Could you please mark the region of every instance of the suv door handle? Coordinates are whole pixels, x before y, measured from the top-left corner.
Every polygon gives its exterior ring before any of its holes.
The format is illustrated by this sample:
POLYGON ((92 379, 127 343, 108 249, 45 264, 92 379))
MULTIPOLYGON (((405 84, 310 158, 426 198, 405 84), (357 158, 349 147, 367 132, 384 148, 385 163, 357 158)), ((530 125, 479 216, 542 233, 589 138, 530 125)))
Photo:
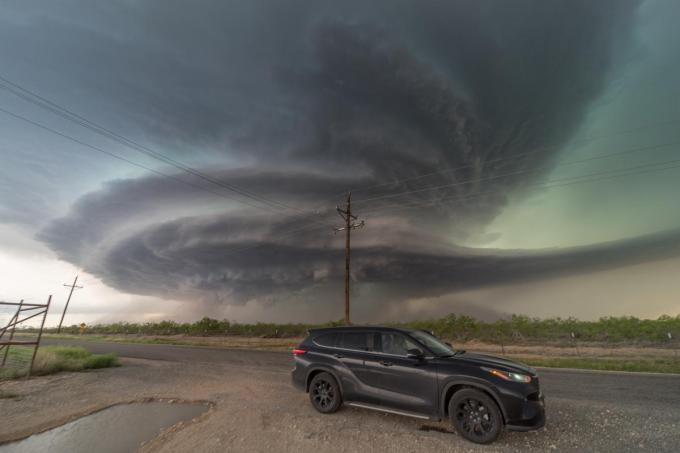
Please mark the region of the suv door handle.
POLYGON ((344 356, 343 355, 339 353, 336 353, 332 355, 336 358, 344 358, 344 356))
POLYGON ((380 361, 379 363, 384 366, 388 367, 393 365, 393 363, 392 362, 384 361, 380 361))

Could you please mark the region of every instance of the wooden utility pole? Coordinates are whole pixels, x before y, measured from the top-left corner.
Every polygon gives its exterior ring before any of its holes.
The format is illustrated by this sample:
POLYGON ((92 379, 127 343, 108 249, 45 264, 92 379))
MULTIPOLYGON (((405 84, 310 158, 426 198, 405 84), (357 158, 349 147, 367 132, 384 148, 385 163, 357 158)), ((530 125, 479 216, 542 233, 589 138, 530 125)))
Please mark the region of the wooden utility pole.
POLYGON ((346 203, 346 209, 344 210, 339 207, 336 208, 339 214, 345 222, 345 226, 340 228, 336 228, 334 232, 345 231, 345 308, 344 306, 345 323, 347 325, 351 325, 350 316, 350 244, 351 230, 365 226, 364 220, 358 223, 356 223, 357 217, 351 213, 351 191, 348 195, 346 203))
POLYGON ((76 275, 73 284, 70 285, 66 284, 62 285, 69 288, 70 286, 70 290, 62 316, 59 324, 57 333, 60 333, 63 321, 69 305, 69 303, 73 294, 75 288, 81 289, 84 287, 80 286, 77 286, 78 275, 76 275))

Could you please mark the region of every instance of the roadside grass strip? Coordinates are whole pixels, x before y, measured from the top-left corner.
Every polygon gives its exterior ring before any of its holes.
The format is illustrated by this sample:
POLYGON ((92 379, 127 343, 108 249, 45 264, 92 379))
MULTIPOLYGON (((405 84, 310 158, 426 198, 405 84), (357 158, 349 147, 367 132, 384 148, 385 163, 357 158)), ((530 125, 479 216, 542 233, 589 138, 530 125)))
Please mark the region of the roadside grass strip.
POLYGON ((680 360, 671 358, 639 359, 616 359, 594 358, 556 357, 537 358, 519 357, 513 356, 512 358, 531 366, 555 368, 569 368, 591 370, 614 371, 639 372, 672 373, 680 374, 680 360))
MULTIPOLYGON (((77 347, 51 346, 39 347, 34 363, 32 375, 37 376, 52 374, 64 371, 78 372, 86 370, 121 366, 116 354, 91 354, 86 349, 77 347)), ((25 376, 27 372, 33 350, 29 348, 12 348, 9 352, 8 363, 11 365, 0 368, 0 380, 15 379, 25 376), (21 366, 12 366, 12 364, 21 364, 21 366)))
MULTIPOLYGON (((627 357, 623 356, 617 357, 605 356, 612 352, 608 349, 603 347, 601 353, 602 357, 592 356, 588 357, 553 355, 566 353, 567 349, 563 352, 544 352, 539 350, 504 354, 485 350, 478 351, 473 347, 469 350, 494 355, 499 355, 523 362, 532 366, 555 368, 569 368, 589 370, 669 373, 680 374, 680 355, 669 355, 664 357, 644 356, 644 352, 636 352, 639 356, 627 357)), ((270 351, 288 351, 298 344, 301 339, 270 339, 239 337, 172 337, 163 338, 140 335, 91 335, 48 334, 47 338, 87 341, 100 341, 126 343, 180 345, 195 347, 213 347, 229 349, 259 350, 270 351)))

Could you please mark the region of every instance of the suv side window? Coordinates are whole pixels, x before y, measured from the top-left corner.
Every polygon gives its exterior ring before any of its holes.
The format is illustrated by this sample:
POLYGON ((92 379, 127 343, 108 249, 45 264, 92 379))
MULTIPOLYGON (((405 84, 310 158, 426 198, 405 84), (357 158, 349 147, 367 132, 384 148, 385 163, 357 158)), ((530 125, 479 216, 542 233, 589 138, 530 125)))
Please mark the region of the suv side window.
POLYGON ((339 335, 336 333, 327 334, 321 335, 313 340, 316 344, 321 346, 328 347, 336 347, 339 335))
POLYGON ((340 341, 339 347, 350 350, 369 351, 376 351, 375 342, 376 336, 374 333, 364 332, 344 332, 340 341))
POLYGON ((417 349, 422 351, 422 348, 402 334, 395 332, 381 332, 381 352, 394 355, 403 356, 407 356, 410 349, 417 349))

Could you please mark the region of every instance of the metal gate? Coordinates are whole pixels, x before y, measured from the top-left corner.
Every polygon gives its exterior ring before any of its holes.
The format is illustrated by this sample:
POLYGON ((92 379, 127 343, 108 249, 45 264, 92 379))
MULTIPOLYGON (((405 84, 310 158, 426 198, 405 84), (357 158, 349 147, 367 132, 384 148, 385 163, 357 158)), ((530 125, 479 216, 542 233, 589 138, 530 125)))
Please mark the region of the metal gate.
POLYGON ((0 329, 0 371, 8 366, 11 346, 18 347, 22 350, 32 347, 26 378, 30 377, 40 343, 44 327, 52 296, 50 295, 47 300, 46 304, 25 304, 23 300, 17 303, 13 302, 0 302, 1 307, 9 310, 12 315, 6 325, 0 329), (26 322, 35 318, 40 321, 40 325, 39 329, 33 338, 28 338, 23 334, 16 338, 15 337, 17 326, 21 329, 26 322))

